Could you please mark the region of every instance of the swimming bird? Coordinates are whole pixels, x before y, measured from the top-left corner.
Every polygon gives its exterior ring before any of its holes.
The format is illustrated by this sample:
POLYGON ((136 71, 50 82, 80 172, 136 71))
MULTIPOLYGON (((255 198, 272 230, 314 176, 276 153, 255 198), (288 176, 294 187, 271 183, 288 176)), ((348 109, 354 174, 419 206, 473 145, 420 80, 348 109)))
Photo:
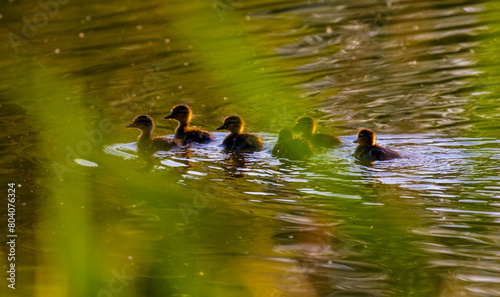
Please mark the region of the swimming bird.
POLYGON ((242 133, 244 126, 244 122, 241 117, 237 115, 232 115, 234 116, 229 116, 224 119, 224 124, 216 129, 219 130, 227 130, 230 132, 225 138, 222 143, 225 148, 231 150, 258 150, 262 149, 263 145, 261 139, 257 136, 253 134, 247 133, 242 133))
POLYGON ((334 147, 342 143, 342 140, 338 137, 332 135, 321 133, 315 133, 316 128, 317 124, 315 119, 311 117, 305 116, 303 117, 299 117, 296 121, 296 125, 293 129, 297 131, 302 132, 302 137, 307 140, 315 147, 334 147))
POLYGON ((279 137, 277 142, 273 148, 272 152, 273 156, 282 157, 294 160, 302 160, 307 158, 311 156, 314 151, 312 146, 310 142, 302 138, 295 138, 292 130, 288 128, 282 128, 279 133, 279 137))
POLYGON ((175 138, 181 140, 183 145, 194 142, 199 143, 205 143, 214 140, 213 135, 208 132, 201 129, 189 126, 192 116, 192 112, 190 108, 186 105, 179 104, 173 107, 170 115, 166 116, 165 115, 165 119, 173 119, 179 122, 178 126, 175 131, 175 138))
POLYGON ((134 118, 133 122, 125 127, 130 128, 136 128, 140 130, 141 134, 138 139, 137 145, 139 152, 155 152, 159 150, 169 150, 173 148, 182 145, 180 141, 176 139, 170 139, 164 136, 159 136, 152 139, 152 132, 154 128, 154 123, 151 117, 147 115, 139 115, 134 118))
POLYGON ((396 158, 401 158, 401 155, 397 152, 383 147, 375 143, 376 138, 375 134, 372 130, 364 128, 358 131, 357 138, 353 143, 359 143, 354 153, 354 157, 362 161, 370 162, 378 160, 388 160, 396 158))

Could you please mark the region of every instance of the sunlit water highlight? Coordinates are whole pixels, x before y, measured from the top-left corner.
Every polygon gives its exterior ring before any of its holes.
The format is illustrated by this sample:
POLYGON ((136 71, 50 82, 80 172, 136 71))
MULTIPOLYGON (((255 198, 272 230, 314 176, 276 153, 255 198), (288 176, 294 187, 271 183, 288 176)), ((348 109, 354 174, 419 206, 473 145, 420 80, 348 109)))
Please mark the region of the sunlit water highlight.
MULTIPOLYGON (((405 195, 401 198, 413 198, 429 196, 437 198, 460 199, 456 202, 475 203, 483 203, 487 201, 474 199, 495 199, 500 198, 498 183, 500 179, 497 173, 500 150, 500 140, 489 138, 449 138, 434 134, 388 135, 377 135, 378 143, 400 152, 403 158, 386 161, 378 161, 368 164, 358 162, 352 155, 356 145, 353 141, 356 136, 342 137, 344 143, 336 149, 321 149, 312 157, 304 162, 272 157, 271 150, 277 139, 277 135, 260 134, 265 146, 262 151, 251 153, 238 153, 224 151, 220 145, 226 134, 214 132, 216 140, 208 144, 193 144, 167 152, 162 150, 153 155, 158 164, 155 169, 167 170, 171 167, 187 167, 186 174, 179 177, 181 182, 184 178, 195 179, 202 175, 210 179, 245 177, 247 182, 270 186, 265 188, 268 192, 242 192, 250 195, 279 194, 290 182, 304 186, 293 191, 330 197, 360 199, 358 196, 335 194, 335 187, 328 187, 329 182, 336 183, 344 181, 355 184, 363 184, 380 183, 416 191, 415 197, 405 195), (484 188, 467 191, 471 184, 492 184, 484 188), (193 168, 205 168, 207 172, 188 170, 193 168)), ((125 159, 139 158, 135 143, 109 144, 103 149, 107 153, 125 159)))

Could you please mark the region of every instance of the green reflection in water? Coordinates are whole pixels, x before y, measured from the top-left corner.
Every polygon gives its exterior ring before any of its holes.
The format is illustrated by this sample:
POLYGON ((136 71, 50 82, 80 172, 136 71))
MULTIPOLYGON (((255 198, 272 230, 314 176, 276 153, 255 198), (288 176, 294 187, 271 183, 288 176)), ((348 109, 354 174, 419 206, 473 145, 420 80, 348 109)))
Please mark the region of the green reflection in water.
MULTIPOLYGON (((199 82, 207 86, 214 85, 219 86, 216 98, 220 105, 212 107, 225 112, 224 116, 237 113, 241 115, 250 127, 258 126, 264 131, 276 133, 281 127, 293 125, 296 116, 304 113, 304 101, 299 98, 298 90, 291 84, 290 78, 283 75, 288 68, 278 59, 271 59, 263 60, 263 57, 271 56, 276 53, 262 47, 264 39, 246 33, 249 29, 252 18, 244 9, 240 10, 235 9, 243 4, 236 0, 227 5, 223 5, 224 1, 199 1, 189 5, 175 4, 177 9, 172 10, 170 6, 165 6, 164 14, 172 21, 167 24, 168 31, 175 32, 176 37, 194 54, 204 70, 204 79, 209 82, 199 82)), ((274 23, 277 30, 289 27, 291 23, 274 23)))
POLYGON ((42 258, 38 266, 36 289, 39 292, 52 292, 56 296, 90 294, 95 284, 93 276, 100 261, 90 261, 98 249, 92 232, 91 203, 93 180, 91 176, 93 170, 78 166, 73 160, 80 158, 75 155, 89 155, 99 149, 83 138, 81 132, 90 129, 88 123, 82 119, 89 118, 90 111, 81 105, 79 98, 81 94, 73 92, 70 81, 56 76, 53 70, 41 66, 32 68, 26 75, 33 84, 19 96, 28 103, 24 105, 32 118, 33 125, 41 128, 39 132, 38 154, 46 163, 39 171, 44 180, 43 184, 47 189, 43 204, 45 221, 39 226, 36 236, 42 250, 57 251, 46 258, 42 258))

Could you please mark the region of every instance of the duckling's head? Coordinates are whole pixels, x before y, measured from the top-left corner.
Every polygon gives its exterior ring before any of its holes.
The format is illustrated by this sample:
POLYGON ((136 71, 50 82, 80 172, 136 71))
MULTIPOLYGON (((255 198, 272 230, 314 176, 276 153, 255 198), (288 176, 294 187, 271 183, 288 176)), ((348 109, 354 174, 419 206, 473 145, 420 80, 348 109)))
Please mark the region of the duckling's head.
POLYGON ((140 115, 135 117, 132 123, 128 125, 125 126, 128 128, 136 128, 142 131, 148 132, 152 131, 154 126, 153 121, 151 117, 147 115, 140 115))
POLYGON ((184 124, 188 124, 191 120, 192 116, 192 112, 190 108, 186 105, 184 105, 180 104, 173 107, 171 111, 171 115, 165 116, 165 119, 172 119, 176 120, 180 123, 184 124))
POLYGON ((316 122, 314 118, 307 116, 303 116, 305 117, 300 117, 296 120, 296 124, 294 128, 292 128, 296 131, 298 131, 307 134, 313 134, 316 128, 316 122))
POLYGON ((354 143, 358 143, 361 146, 373 146, 375 143, 376 138, 375 134, 372 130, 364 128, 364 129, 359 130, 358 135, 357 133, 358 138, 354 141, 354 143))
POLYGON ((278 142, 281 142, 290 140, 294 138, 294 134, 292 130, 289 128, 284 128, 280 130, 279 135, 278 142))
POLYGON ((241 134, 244 128, 244 122, 241 117, 237 115, 232 115, 234 116, 229 116, 224 119, 224 124, 216 129, 217 130, 227 130, 235 134, 241 134))

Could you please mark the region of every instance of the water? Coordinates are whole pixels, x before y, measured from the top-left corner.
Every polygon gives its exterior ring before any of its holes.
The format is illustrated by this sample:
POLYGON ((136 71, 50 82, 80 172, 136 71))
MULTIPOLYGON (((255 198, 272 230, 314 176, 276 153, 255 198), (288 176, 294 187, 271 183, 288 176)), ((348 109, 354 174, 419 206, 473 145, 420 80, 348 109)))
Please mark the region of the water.
MULTIPOLYGON (((1 66, 0 103, 2 130, 1 174, 5 192, 9 181, 16 184, 16 291, 1 282, 1 296, 490 296, 500 296, 499 264, 500 180, 497 173, 500 156, 498 82, 498 5, 493 1, 202 1, 171 1, 59 3, 53 10, 16 1, 0 4, 1 66), (249 154, 225 153, 219 145, 226 133, 215 132, 216 142, 142 156, 136 154, 137 131, 124 128, 137 114, 149 114, 156 122, 155 134, 172 136, 176 122, 162 119, 175 104, 189 104, 194 112, 193 123, 210 131, 221 125, 225 116, 237 113, 246 121, 246 129, 264 139, 264 151, 249 154), (270 154, 280 128, 292 126, 297 116, 309 115, 318 119, 320 131, 338 134, 345 143, 338 148, 321 150, 306 162, 274 158, 270 154), (356 131, 364 126, 376 130, 378 143, 401 153, 404 158, 361 165, 352 156, 356 131)), ((1 266, 7 272, 9 247, 2 243, 1 266)), ((0 208, 6 226, 8 209, 6 201, 0 208)))

